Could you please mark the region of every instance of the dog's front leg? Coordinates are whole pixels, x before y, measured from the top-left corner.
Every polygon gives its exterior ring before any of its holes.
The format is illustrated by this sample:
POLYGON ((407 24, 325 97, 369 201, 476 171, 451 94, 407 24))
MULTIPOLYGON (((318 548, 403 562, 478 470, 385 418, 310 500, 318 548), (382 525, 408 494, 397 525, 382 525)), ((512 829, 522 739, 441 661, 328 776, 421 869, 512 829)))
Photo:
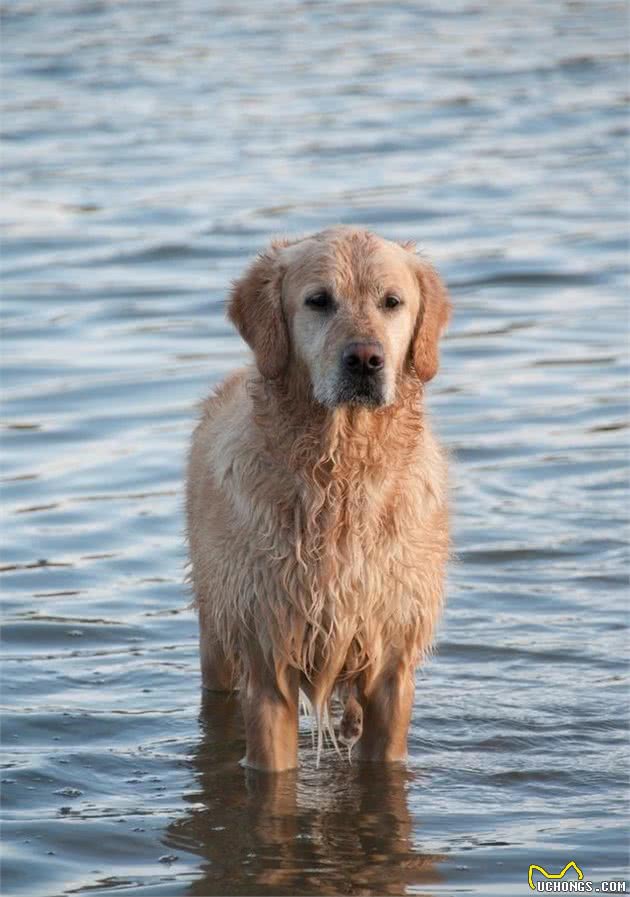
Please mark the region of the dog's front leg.
POLYGON ((360 698, 363 711, 363 733, 358 745, 360 760, 365 761, 404 761, 407 756, 407 738, 413 704, 415 680, 413 663, 402 662, 384 670, 373 679, 364 683, 360 698))
POLYGON ((298 736, 298 706, 299 672, 285 665, 278 665, 272 670, 267 664, 251 664, 246 675, 246 682, 242 695, 247 747, 244 762, 246 766, 263 771, 278 772, 295 768, 297 764, 298 736))
POLYGON ((235 690, 238 684, 234 665, 227 657, 218 639, 212 629, 205 606, 201 605, 199 611, 199 636, 200 660, 203 688, 209 691, 229 692, 235 690))

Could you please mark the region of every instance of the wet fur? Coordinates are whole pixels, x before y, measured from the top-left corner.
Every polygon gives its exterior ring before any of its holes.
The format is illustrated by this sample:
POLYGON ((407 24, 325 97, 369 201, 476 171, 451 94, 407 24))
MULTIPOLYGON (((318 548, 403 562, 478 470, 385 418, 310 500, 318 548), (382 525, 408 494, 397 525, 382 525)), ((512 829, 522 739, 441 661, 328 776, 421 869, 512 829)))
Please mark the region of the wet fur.
MULTIPOLYGON (((303 247, 303 256, 278 263, 287 244, 279 244, 255 263, 233 290, 230 315, 255 352, 256 366, 234 374, 203 404, 189 459, 187 507, 192 583, 200 618, 202 671, 207 688, 242 687, 249 765, 265 769, 288 769, 296 763, 298 689, 303 689, 321 720, 336 686, 355 693, 363 711, 363 735, 359 747, 362 759, 403 759, 411 710, 415 668, 431 646, 442 603, 444 569, 448 553, 447 474, 444 456, 432 435, 422 407, 423 385, 437 370, 437 340, 448 318, 448 298, 439 277, 406 248, 395 250, 409 256, 409 267, 417 278, 418 306, 406 346, 401 347, 393 401, 375 409, 348 404, 330 407, 313 399, 313 373, 291 344, 295 339, 282 298, 282 280, 293 262, 292 278, 308 275, 309 245, 303 247)), ((337 271, 362 263, 361 278, 369 278, 368 256, 379 239, 362 231, 333 231, 313 238, 323 240, 337 271)), ((369 326, 380 338, 378 317, 361 322, 361 334, 369 326)), ((349 288, 359 293, 359 278, 346 271, 349 288)), ((391 264, 407 263, 396 255, 391 264)))

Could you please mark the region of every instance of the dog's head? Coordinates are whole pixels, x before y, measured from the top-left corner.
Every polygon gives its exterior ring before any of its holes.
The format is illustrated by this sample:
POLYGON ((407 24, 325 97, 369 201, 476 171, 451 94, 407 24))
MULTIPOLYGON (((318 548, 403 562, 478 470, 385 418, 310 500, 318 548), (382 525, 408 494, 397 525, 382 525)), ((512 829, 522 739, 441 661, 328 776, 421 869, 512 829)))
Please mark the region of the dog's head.
POLYGON ((439 338, 449 319, 451 307, 446 288, 434 269, 417 257, 412 246, 390 242, 362 229, 339 227, 295 242, 278 241, 252 264, 243 277, 234 284, 228 314, 254 352, 259 371, 267 380, 285 376, 308 376, 314 400, 328 407, 350 404, 377 406, 394 403, 401 378, 414 377, 425 383, 437 374, 439 338))

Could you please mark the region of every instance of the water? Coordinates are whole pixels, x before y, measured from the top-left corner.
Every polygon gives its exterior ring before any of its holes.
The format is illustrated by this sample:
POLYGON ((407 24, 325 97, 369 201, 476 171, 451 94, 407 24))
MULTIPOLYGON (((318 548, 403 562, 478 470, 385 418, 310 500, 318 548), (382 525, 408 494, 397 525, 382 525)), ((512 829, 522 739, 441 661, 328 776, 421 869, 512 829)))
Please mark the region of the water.
POLYGON ((591 880, 627 874, 627 629, 627 318, 622 301, 627 260, 626 22, 623 4, 566 2, 451 3, 301 2, 166 3, 10 0, 4 4, 3 508, 4 895, 391 894, 525 895, 530 862, 556 872, 573 859, 591 880), (436 657, 419 677, 407 768, 364 770, 330 758, 316 771, 306 731, 298 776, 248 777, 238 765, 244 738, 234 701, 216 697, 201 707, 195 625, 183 579, 182 475, 194 403, 246 355, 222 313, 227 284, 271 235, 309 232, 338 221, 368 225, 388 236, 417 239, 448 278, 457 310, 429 402, 437 430, 454 453, 455 563, 436 657))

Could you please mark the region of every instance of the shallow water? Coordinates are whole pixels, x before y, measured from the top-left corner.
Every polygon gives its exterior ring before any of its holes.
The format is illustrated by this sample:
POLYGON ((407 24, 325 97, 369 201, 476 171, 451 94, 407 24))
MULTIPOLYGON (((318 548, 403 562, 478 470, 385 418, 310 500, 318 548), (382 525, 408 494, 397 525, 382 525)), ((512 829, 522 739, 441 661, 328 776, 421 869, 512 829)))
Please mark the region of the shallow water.
POLYGON ((627 664, 627 552, 627 318, 623 305, 627 252, 625 9, 622 4, 566 2, 453 3, 307 2, 162 3, 15 0, 4 4, 3 539, 3 894, 102 894, 526 894, 529 863, 557 871, 574 859, 589 880, 627 874, 627 664), (416 238, 448 278, 457 311, 429 399, 436 427, 454 454, 455 563, 436 656, 419 677, 407 768, 365 770, 328 756, 317 771, 307 731, 297 775, 257 778, 238 767, 244 737, 234 700, 214 697, 201 707, 195 625, 183 579, 182 471, 195 402, 246 355, 222 313, 227 284, 272 234, 307 232, 338 221, 366 224, 391 237, 416 238))

